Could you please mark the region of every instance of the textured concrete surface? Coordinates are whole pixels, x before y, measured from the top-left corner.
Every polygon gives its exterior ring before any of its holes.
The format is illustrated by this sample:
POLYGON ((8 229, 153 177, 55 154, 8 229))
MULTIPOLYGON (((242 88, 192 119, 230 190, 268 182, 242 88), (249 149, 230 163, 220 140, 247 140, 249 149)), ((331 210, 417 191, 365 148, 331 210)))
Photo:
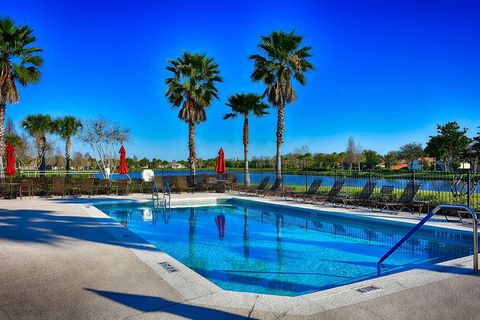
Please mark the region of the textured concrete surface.
MULTIPOLYGON (((171 287, 161 276, 136 256, 131 249, 148 252, 153 248, 137 237, 127 237, 121 241, 112 235, 124 228, 105 219, 91 216, 77 204, 106 199, 35 199, 0 200, 0 319, 227 319, 303 319, 480 319, 480 305, 477 298, 480 294, 480 278, 471 274, 450 274, 453 269, 447 269, 448 277, 437 277, 438 281, 380 296, 376 292, 369 293, 375 298, 328 310, 307 317, 299 316, 309 312, 292 312, 296 306, 288 306, 289 311, 268 310, 256 308, 264 302, 254 295, 239 305, 223 303, 229 307, 216 307, 209 303, 215 299, 215 295, 190 300, 171 287)), ((318 310, 319 300, 306 298, 307 303, 301 308, 318 310)), ((342 298, 339 290, 338 299, 342 298)))

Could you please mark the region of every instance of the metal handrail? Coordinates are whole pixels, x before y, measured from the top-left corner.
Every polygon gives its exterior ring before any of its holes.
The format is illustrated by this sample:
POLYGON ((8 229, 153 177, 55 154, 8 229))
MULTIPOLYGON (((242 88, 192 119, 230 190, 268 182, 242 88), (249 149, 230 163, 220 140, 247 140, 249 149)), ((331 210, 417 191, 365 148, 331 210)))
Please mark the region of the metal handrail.
POLYGON ((473 251, 473 267, 474 273, 478 273, 478 219, 477 214, 474 209, 468 206, 463 205, 447 204, 441 204, 436 207, 429 213, 416 225, 401 239, 383 256, 379 260, 377 264, 377 273, 379 276, 381 269, 381 263, 383 262, 394 252, 434 215, 440 210, 447 208, 455 209, 459 209, 467 211, 471 214, 473 221, 473 251))
MULTIPOLYGON (((165 204, 166 205, 167 205, 167 201, 166 196, 168 196, 168 205, 170 205, 171 201, 171 191, 169 185, 167 181, 164 181, 163 191, 164 189, 163 196, 165 204)), ((159 199, 159 192, 158 187, 155 181, 153 181, 152 186, 152 200, 154 200, 154 196, 156 195, 157 201, 158 203, 159 199)))

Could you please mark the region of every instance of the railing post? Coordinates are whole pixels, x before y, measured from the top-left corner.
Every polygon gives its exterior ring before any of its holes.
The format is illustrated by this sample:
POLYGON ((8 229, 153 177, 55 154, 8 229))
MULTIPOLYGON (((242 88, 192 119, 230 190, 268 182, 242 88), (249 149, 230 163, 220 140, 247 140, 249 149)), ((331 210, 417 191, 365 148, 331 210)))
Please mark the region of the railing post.
POLYGON ((474 230, 473 231, 474 243, 473 262, 474 274, 478 273, 478 219, 475 219, 474 217, 473 226, 474 230))
POLYGON ((470 182, 471 178, 470 174, 470 170, 468 170, 467 173, 467 206, 471 207, 470 206, 470 195, 471 197, 470 182))
POLYGON ((308 189, 308 170, 306 170, 305 173, 305 191, 309 190, 308 189))

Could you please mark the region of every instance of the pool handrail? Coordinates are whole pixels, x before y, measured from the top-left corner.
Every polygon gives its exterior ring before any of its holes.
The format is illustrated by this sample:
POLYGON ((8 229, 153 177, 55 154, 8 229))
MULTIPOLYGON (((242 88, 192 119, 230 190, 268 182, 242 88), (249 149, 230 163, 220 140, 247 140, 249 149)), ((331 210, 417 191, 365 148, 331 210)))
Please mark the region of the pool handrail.
MULTIPOLYGON (((163 191, 163 195, 165 204, 166 207, 167 205, 167 200, 166 196, 168 196, 168 205, 170 205, 171 201, 171 191, 169 185, 167 181, 164 181, 163 191)), ((156 201, 155 200, 154 198, 156 194, 156 199, 158 203, 159 200, 159 195, 158 197, 159 192, 158 187, 155 181, 153 179, 152 184, 152 200, 156 201)))
POLYGON ((471 214, 473 221, 473 252, 473 269, 474 273, 478 273, 478 219, 476 211, 469 206, 452 204, 440 204, 431 211, 416 225, 403 237, 384 255, 381 257, 377 263, 377 274, 380 275, 381 271, 381 263, 383 262, 394 252, 434 215, 440 210, 447 208, 455 209, 459 209, 467 211, 471 214))

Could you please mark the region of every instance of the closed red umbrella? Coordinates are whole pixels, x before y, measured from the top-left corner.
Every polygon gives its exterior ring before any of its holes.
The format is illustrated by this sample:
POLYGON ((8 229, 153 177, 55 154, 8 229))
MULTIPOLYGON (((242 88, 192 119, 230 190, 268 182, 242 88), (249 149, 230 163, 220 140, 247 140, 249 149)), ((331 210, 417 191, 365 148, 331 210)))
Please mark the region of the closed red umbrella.
POLYGON ((226 223, 225 217, 222 213, 215 218, 215 222, 217 226, 219 233, 219 239, 222 240, 223 240, 225 233, 225 221, 226 223))
POLYGON ((226 166, 224 157, 224 153, 223 148, 220 148, 219 153, 218 151, 218 156, 216 165, 215 170, 216 173, 224 174, 226 171, 226 166))
POLYGON ((121 174, 128 174, 128 170, 126 162, 126 151, 123 145, 122 145, 119 151, 120 155, 120 163, 118 171, 121 174))
POLYGON ((13 145, 9 144, 6 147, 6 156, 7 154, 6 161, 7 159, 6 174, 8 176, 13 176, 16 172, 15 166, 14 164, 15 160, 14 149, 13 145))

